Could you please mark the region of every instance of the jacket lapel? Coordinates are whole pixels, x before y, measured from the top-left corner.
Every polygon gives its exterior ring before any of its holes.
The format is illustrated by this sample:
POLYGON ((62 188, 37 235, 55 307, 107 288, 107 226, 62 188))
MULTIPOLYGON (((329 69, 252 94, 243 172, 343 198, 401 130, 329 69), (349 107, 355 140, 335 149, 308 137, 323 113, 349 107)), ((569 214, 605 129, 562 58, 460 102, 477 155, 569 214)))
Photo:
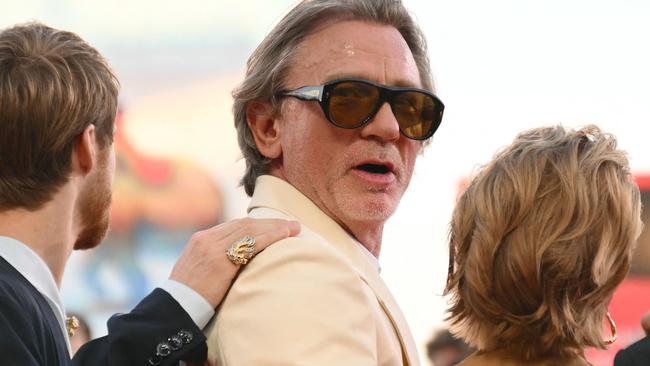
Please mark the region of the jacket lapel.
POLYGON ((415 366, 419 365, 419 360, 415 343, 407 323, 396 301, 376 270, 368 268, 371 266, 365 266, 366 268, 356 267, 359 271, 360 276, 368 285, 372 289, 384 311, 392 323, 400 342, 404 359, 404 365, 408 365, 415 366))

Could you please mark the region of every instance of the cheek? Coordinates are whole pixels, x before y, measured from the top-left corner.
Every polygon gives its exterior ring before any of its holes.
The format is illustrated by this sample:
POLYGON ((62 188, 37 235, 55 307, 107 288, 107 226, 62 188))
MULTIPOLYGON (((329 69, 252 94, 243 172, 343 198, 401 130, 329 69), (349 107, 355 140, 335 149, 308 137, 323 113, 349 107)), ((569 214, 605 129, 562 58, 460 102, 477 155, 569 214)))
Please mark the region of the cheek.
POLYGON ((422 144, 417 141, 413 141, 409 140, 401 150, 405 165, 412 169, 419 154, 422 148, 422 144))
POLYGON ((116 159, 114 153, 113 155, 110 162, 110 175, 111 183, 114 181, 116 169, 116 159))
POLYGON ((331 160, 330 153, 321 142, 311 137, 314 135, 295 133, 292 137, 287 139, 287 144, 283 150, 283 163, 286 169, 290 169, 299 172, 315 169, 327 169, 329 160, 331 160))
POLYGON ((417 144, 411 144, 401 149, 402 159, 404 166, 404 171, 403 182, 408 185, 412 176, 414 170, 414 166, 418 156, 421 150, 421 145, 419 142, 413 141, 417 144))
POLYGON ((306 156, 314 157, 321 152, 328 152, 325 146, 330 138, 331 131, 327 130, 330 128, 322 115, 322 111, 317 103, 294 100, 290 100, 283 106, 282 115, 282 137, 283 153, 287 159, 291 154, 298 159, 306 160, 306 156))

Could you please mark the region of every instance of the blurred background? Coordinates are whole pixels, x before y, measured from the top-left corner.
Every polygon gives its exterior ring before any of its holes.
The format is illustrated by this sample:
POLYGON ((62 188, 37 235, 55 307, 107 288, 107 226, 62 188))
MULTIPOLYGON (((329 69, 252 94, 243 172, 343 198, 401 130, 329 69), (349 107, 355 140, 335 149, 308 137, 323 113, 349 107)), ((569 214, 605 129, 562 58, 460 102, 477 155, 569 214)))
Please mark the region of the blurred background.
MULTIPOLYGON (((448 263, 446 241, 447 226, 454 203, 463 182, 500 147, 508 144, 519 130, 557 123, 573 127, 593 123, 618 136, 621 147, 629 152, 632 168, 644 193, 645 208, 650 207, 650 21, 650 2, 639 0, 558 0, 536 1, 506 0, 480 1, 404 0, 427 34, 438 96, 447 104, 443 123, 417 164, 412 183, 398 211, 386 227, 381 258, 382 275, 400 303, 419 345, 422 361, 427 365, 427 343, 435 332, 444 329, 445 302, 442 296, 448 263)), ((95 252, 74 253, 64 279, 63 292, 67 308, 87 318, 93 338, 106 333, 105 321, 115 312, 125 312, 165 278, 192 232, 244 214, 248 199, 237 185, 243 170, 232 121, 230 92, 241 80, 247 56, 295 1, 291 0, 130 0, 0 0, 0 28, 35 19, 79 34, 107 57, 122 83, 118 136, 118 169, 111 235, 95 252)), ((640 315, 650 309, 650 234, 646 230, 638 246, 633 272, 615 297, 610 310, 619 327, 619 339, 608 352, 588 351, 593 365, 610 365, 615 350, 641 338, 640 315)), ((645 211, 646 227, 650 227, 650 211, 645 211)))

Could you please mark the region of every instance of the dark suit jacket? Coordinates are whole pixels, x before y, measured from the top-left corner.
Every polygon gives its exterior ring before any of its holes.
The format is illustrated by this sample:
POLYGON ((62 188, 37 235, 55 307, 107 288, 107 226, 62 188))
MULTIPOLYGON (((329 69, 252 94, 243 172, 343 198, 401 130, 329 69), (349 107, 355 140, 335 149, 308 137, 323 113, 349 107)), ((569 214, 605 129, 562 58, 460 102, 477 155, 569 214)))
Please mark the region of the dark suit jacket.
POLYGON ((0 360, 0 364, 8 366, 65 365, 69 363, 70 358, 63 333, 51 308, 41 293, 34 287, 13 267, 0 256, 0 360))
POLYGON ((646 337, 624 349, 618 352, 615 357, 614 366, 650 366, 650 336, 646 336, 646 337))
POLYGON ((108 335, 90 342, 83 346, 71 362, 63 335, 55 316, 45 298, 14 268, 0 256, 0 358, 2 366, 35 366, 94 365, 126 366, 133 365, 161 365, 168 366, 177 365, 179 360, 202 362, 207 358, 207 348, 204 335, 178 303, 166 292, 160 289, 156 289, 136 306, 131 313, 114 315, 108 322, 108 335))

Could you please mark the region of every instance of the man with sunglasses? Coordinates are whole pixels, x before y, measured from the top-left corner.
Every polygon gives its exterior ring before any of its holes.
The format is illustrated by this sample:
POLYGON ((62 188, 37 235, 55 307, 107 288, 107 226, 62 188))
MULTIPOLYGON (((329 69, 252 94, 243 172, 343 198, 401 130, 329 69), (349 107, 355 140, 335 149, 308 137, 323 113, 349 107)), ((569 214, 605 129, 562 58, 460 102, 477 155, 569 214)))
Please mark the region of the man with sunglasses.
POLYGON ((301 222, 302 231, 299 237, 283 240, 259 255, 241 272, 207 331, 209 360, 221 365, 419 365, 418 357, 412 337, 400 309, 379 275, 378 257, 380 253, 384 223, 394 212, 409 183, 417 155, 441 123, 443 103, 434 95, 424 37, 399 0, 313 0, 300 2, 280 21, 249 58, 245 80, 234 92, 235 124, 247 168, 241 184, 252 198, 248 215, 255 218, 291 218, 301 222))

